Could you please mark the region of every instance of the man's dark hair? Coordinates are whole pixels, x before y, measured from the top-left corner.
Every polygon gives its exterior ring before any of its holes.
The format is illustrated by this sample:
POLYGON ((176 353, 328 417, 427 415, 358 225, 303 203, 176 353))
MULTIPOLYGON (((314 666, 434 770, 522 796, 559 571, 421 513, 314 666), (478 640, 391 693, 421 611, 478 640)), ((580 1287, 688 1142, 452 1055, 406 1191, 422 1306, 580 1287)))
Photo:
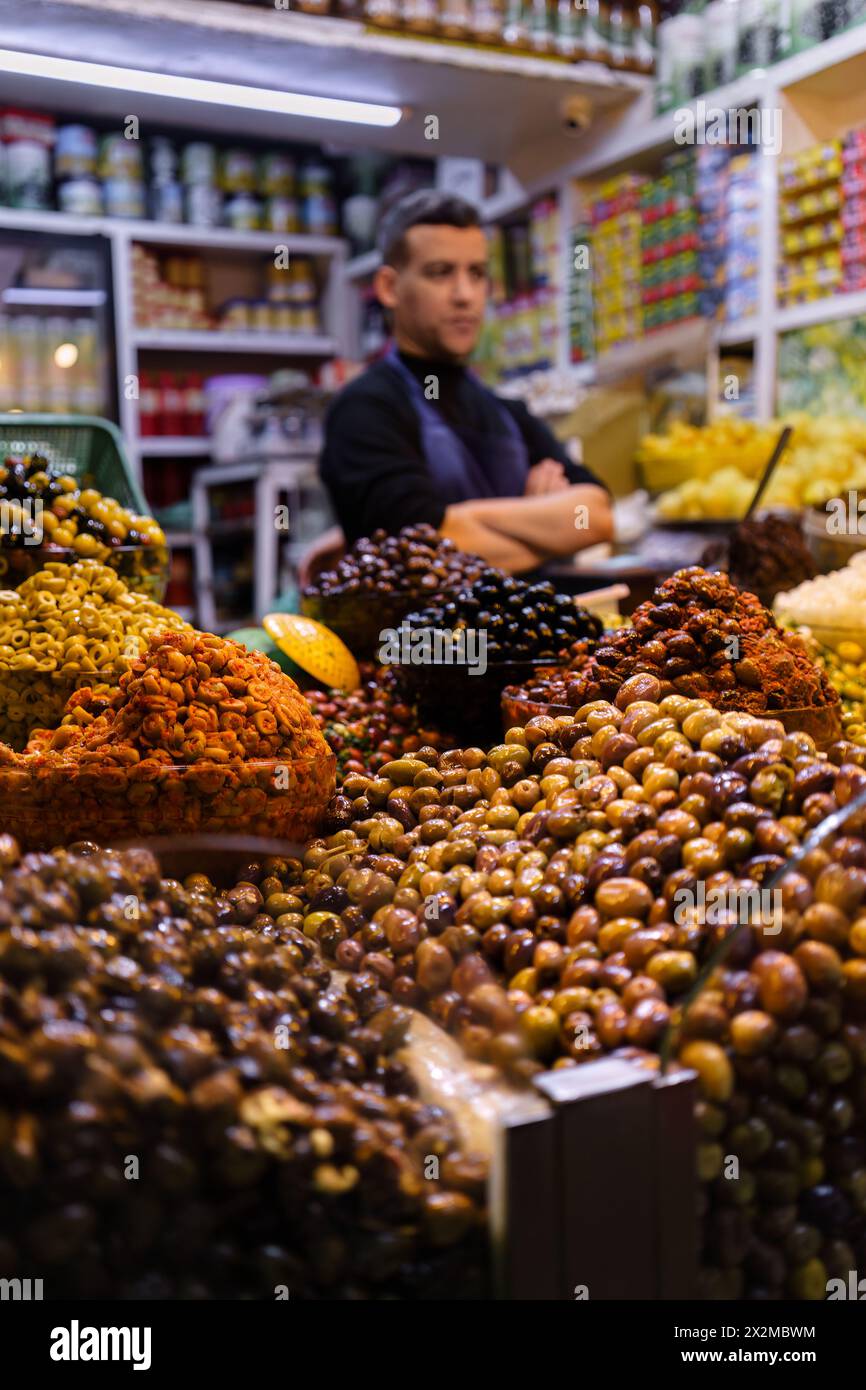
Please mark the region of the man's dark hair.
POLYGON ((408 260, 408 250, 405 239, 406 233, 411 227, 421 225, 445 225, 462 229, 481 226, 479 212, 471 203, 459 196, 432 189, 422 189, 406 195, 387 211, 379 225, 376 244, 384 263, 400 269, 408 260))

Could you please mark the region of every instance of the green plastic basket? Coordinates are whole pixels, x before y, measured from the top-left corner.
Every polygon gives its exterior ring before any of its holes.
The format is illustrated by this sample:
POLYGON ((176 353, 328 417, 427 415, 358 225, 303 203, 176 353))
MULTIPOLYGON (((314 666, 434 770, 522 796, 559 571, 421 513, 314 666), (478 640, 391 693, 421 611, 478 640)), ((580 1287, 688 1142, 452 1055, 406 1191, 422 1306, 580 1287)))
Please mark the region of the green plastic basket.
POLYGON ((82 487, 91 486, 139 515, 151 515, 125 454, 122 437, 117 426, 101 417, 14 413, 0 415, 0 462, 7 457, 37 453, 47 458, 50 473, 73 475, 82 487))

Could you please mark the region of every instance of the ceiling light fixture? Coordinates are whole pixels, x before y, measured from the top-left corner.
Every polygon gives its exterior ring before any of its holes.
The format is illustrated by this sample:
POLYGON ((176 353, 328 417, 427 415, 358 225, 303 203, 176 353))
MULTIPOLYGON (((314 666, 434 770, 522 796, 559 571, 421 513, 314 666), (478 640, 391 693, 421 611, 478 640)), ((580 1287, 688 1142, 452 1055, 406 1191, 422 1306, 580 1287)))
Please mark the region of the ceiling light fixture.
POLYGON ((151 72, 110 65, 0 49, 0 71, 30 77, 69 81, 132 94, 151 95, 189 100, 245 109, 388 128, 396 125, 404 114, 401 107, 282 91, 184 76, 151 72))

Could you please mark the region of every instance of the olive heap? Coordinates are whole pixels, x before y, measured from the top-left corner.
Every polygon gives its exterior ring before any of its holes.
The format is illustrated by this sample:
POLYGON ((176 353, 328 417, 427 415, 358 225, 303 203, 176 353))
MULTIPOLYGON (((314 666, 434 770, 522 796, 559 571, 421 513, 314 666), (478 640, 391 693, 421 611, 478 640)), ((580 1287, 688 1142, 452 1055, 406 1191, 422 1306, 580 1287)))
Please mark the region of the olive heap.
POLYGON ((784 632, 754 594, 737 589, 725 575, 694 567, 676 572, 657 587, 652 598, 634 610, 631 627, 605 634, 591 655, 578 645, 572 670, 544 676, 522 690, 513 688, 508 693, 527 696, 532 700, 576 708, 594 699, 613 699, 625 680, 643 671, 659 678, 663 692, 707 699, 719 709, 757 714, 807 707, 838 706, 838 695, 811 659, 803 641, 793 633, 784 632))
POLYGON ((429 605, 404 619, 410 628, 460 631, 469 628, 486 633, 486 655, 489 662, 547 660, 555 662, 560 652, 578 641, 596 641, 604 630, 601 620, 576 605, 572 595, 559 593, 550 581, 528 582, 487 567, 472 585, 429 605))
POLYGON ((441 747, 448 746, 437 729, 420 727, 414 706, 400 696, 394 671, 368 662, 361 665, 362 685, 355 691, 313 689, 303 692, 314 717, 337 760, 338 779, 353 772, 375 772, 387 762, 403 755, 412 754, 422 745, 441 747))
POLYGON ((301 903, 292 888, 302 877, 299 861, 273 859, 250 865, 236 886, 223 894, 201 873, 180 881, 161 878, 156 859, 146 850, 99 852, 90 844, 20 858, 14 840, 0 837, 0 1173, 3 1219, 0 1231, 0 1278, 43 1274, 46 1298, 273 1298, 279 1285, 300 1298, 481 1297, 485 1289, 484 1162, 463 1151, 449 1114, 419 1100, 408 1067, 395 1056, 412 1016, 359 975, 339 989, 313 941, 285 921, 301 903), (438 1179, 424 1171, 429 1154, 439 1157, 438 1179))
MULTIPOLYGON (((47 547, 71 548, 80 558, 94 558, 106 561, 111 549, 121 546, 141 546, 164 545, 165 537, 157 522, 149 516, 135 514, 112 498, 103 496, 95 487, 80 487, 80 481, 69 474, 58 474, 44 457, 34 454, 21 457, 7 457, 0 465, 0 496, 13 516, 16 506, 37 504, 41 508, 40 519, 47 547)), ((3 547, 28 544, 26 528, 9 526, 3 535, 3 547)))
POLYGON ((807 734, 787 734, 777 721, 715 710, 704 701, 668 694, 652 676, 639 674, 622 685, 614 702, 592 701, 567 718, 537 717, 492 749, 419 750, 369 776, 349 775, 331 806, 331 834, 308 847, 297 907, 282 920, 311 938, 366 990, 387 990, 397 1003, 422 1009, 457 1036, 470 1056, 497 1065, 512 1081, 529 1082, 540 1070, 578 1065, 602 1053, 657 1052, 672 1028, 673 1054, 699 1076, 699 1164, 703 1196, 702 1293, 717 1298, 825 1297, 826 1281, 866 1262, 866 844, 866 814, 861 813, 781 880, 781 918, 742 925, 735 899, 719 916, 687 908, 702 880, 707 894, 756 891, 822 821, 866 785, 865 752, 841 741, 822 759, 807 734), (709 956, 734 930, 729 952, 688 1009, 681 1004, 709 956), (726 1176, 732 1154, 740 1163, 737 1178, 726 1176))
POLYGON ((325 571, 303 591, 305 597, 359 594, 389 594, 403 592, 420 596, 436 592, 447 592, 473 582, 485 568, 485 562, 478 557, 461 551, 451 540, 440 538, 435 528, 425 523, 403 528, 394 536, 379 528, 371 536, 358 539, 333 570, 325 571))

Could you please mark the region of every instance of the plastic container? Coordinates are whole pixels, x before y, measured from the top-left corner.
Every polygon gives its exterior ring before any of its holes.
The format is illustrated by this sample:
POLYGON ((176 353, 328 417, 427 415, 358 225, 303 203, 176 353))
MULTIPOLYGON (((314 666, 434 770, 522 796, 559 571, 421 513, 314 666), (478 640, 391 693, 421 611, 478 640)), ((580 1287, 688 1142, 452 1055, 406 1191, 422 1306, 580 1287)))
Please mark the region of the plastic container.
POLYGON ((77 124, 59 126, 57 131, 54 152, 54 171, 56 179, 95 175, 97 170, 98 136, 93 128, 77 124))
POLYGON ((181 157, 181 178, 184 185, 197 185, 216 186, 216 146, 207 142, 191 142, 184 147, 181 157))
POLYGON ((101 216, 103 208, 102 187, 96 178, 84 175, 65 179, 58 187, 58 207, 61 212, 74 216, 101 216))
POLYGON ((205 413, 205 431, 209 437, 215 433, 220 417, 235 397, 242 394, 249 397, 267 388, 268 380, 264 375, 244 374, 222 374, 208 377, 204 385, 205 413))
POLYGON ((76 691, 88 687, 110 696, 119 686, 120 678, 131 666, 131 659, 128 663, 113 666, 107 669, 88 672, 65 673, 61 671, 43 672, 13 668, 0 663, 0 745, 5 744, 20 753, 35 729, 55 729, 60 725, 67 702, 76 691))
POLYGON ((106 216, 138 220, 146 217, 146 196, 145 185, 136 179, 119 176, 105 178, 103 184, 103 193, 106 216))
POLYGON ((507 688, 502 691, 500 706, 503 732, 513 727, 524 727, 532 718, 543 716, 557 718, 563 716, 575 718, 577 712, 575 707, 532 700, 520 694, 516 689, 507 688))
POLYGON ((0 458, 38 452, 47 459, 53 471, 70 474, 83 486, 92 486, 137 514, 151 514, 127 460, 120 431, 112 422, 93 416, 65 416, 36 414, 0 414, 0 458))
POLYGON ((472 674, 472 667, 456 664, 401 666, 396 668, 402 685, 408 697, 415 701, 421 721, 432 723, 460 735, 465 734, 496 739, 501 715, 503 692, 506 687, 523 683, 542 671, 551 669, 550 660, 490 662, 482 674, 472 674))
POLYGON ((100 176, 107 180, 140 181, 143 177, 143 156, 141 144, 138 140, 126 138, 125 134, 111 133, 103 136, 100 143, 98 169, 100 176))
MULTIPOLYGON (((301 613, 323 624, 339 637, 358 660, 375 660, 383 639, 382 634, 385 629, 400 627, 400 623, 409 613, 418 608, 421 596, 416 593, 398 592, 387 595, 363 591, 353 593, 305 595, 301 597, 301 613)), ((431 601, 435 595, 427 595, 423 601, 431 601)))
POLYGON ((159 837, 138 838, 124 843, 122 847, 147 849, 156 856, 163 876, 184 880, 190 873, 205 873, 219 889, 234 887, 241 870, 251 863, 272 857, 303 859, 305 844, 233 834, 221 835, 200 834, 167 838, 159 837))
MULTIPOLYGON (((94 556, 102 563, 112 568, 131 590, 145 594, 160 604, 165 596, 169 572, 169 550, 167 545, 131 545, 112 548, 106 556, 94 556)), ((50 562, 73 563, 83 557, 71 548, 59 547, 0 544, 0 588, 15 588, 50 562)))
POLYGON ((824 751, 835 742, 842 738, 841 705, 838 703, 830 706, 816 706, 767 712, 767 717, 778 719, 788 732, 804 732, 812 737, 818 751, 824 751))
POLYGON ((319 760, 254 759, 238 763, 167 764, 148 759, 127 767, 74 763, 71 759, 51 768, 0 766, 0 823, 15 827, 15 836, 25 849, 52 848, 88 838, 107 844, 143 837, 233 833, 304 842, 316 833, 335 788, 335 757, 331 753, 319 760))
MULTIPOLYGON (((803 511, 803 535, 819 573, 828 573, 845 567, 858 552, 866 548, 866 535, 852 529, 839 533, 829 529, 832 518, 825 507, 815 507, 803 511)), ((858 491, 856 498, 858 503, 866 494, 858 491)))
MULTIPOLYGON (((120 432, 114 424, 98 417, 82 416, 3 414, 0 418, 0 460, 36 453, 46 458, 51 472, 72 475, 81 488, 91 486, 136 514, 150 516, 151 512, 127 461, 120 432)), ((167 546, 127 546, 115 548, 105 562, 115 569, 130 587, 143 591, 159 601, 164 594, 168 577, 169 559, 167 546)), ((7 575, 15 576, 16 584, 43 567, 47 560, 71 561, 80 557, 74 551, 49 547, 18 545, 6 547, 0 545, 0 559, 8 561, 7 575)), ((14 580, 6 577, 3 585, 9 588, 14 580)))

